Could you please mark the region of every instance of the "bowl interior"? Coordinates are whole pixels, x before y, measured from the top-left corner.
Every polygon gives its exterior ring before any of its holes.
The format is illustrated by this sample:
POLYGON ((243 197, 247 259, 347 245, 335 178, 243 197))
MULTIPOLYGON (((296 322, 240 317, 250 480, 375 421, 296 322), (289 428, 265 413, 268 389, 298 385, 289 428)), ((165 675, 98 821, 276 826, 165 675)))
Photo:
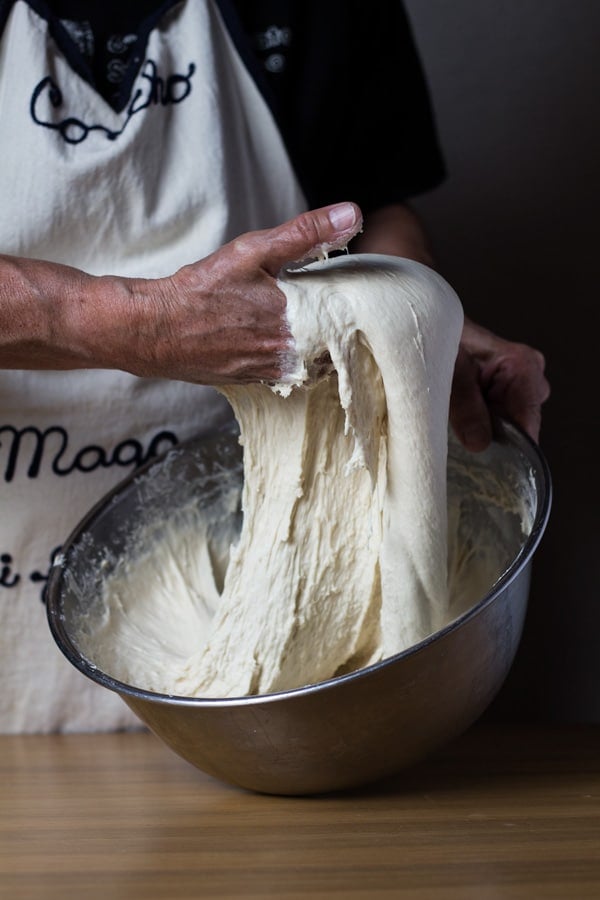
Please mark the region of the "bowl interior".
MULTIPOLYGON (((211 567, 216 573, 226 570, 228 547, 236 540, 242 521, 240 502, 244 463, 235 425, 203 435, 172 450, 135 473, 96 505, 70 536, 52 570, 48 586, 48 615, 51 631, 61 651, 82 673, 112 690, 156 697, 162 694, 110 668, 94 644, 94 624, 103 613, 105 580, 119 567, 141 559, 153 578, 154 549, 170 529, 193 535, 200 519, 210 523, 207 541, 211 567)), ((529 561, 544 531, 550 504, 550 481, 547 466, 538 448, 516 428, 499 422, 496 438, 485 453, 469 454, 451 435, 448 462, 449 569, 452 603, 448 627, 455 628, 511 579, 529 561)))

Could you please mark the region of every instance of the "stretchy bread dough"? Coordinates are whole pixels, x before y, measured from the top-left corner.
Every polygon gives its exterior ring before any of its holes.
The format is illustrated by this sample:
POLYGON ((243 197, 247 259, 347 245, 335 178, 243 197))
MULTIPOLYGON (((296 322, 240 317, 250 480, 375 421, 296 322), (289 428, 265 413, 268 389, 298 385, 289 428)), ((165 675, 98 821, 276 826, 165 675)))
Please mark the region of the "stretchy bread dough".
POLYGON ((457 295, 437 273, 418 263, 393 257, 363 255, 338 257, 284 273, 279 283, 287 298, 288 317, 297 355, 295 371, 282 384, 234 386, 223 389, 239 421, 244 452, 243 525, 238 543, 232 547, 221 590, 200 585, 212 568, 207 550, 181 553, 171 539, 155 549, 161 560, 162 603, 152 601, 152 585, 143 580, 144 565, 121 567, 105 585, 106 611, 94 635, 95 657, 109 674, 143 687, 184 696, 237 696, 282 690, 320 681, 376 662, 416 643, 448 622, 446 470, 450 387, 463 318, 457 295), (180 648, 169 650, 160 643, 164 619, 183 621, 180 648), (193 643, 190 633, 190 607, 199 623, 193 643))

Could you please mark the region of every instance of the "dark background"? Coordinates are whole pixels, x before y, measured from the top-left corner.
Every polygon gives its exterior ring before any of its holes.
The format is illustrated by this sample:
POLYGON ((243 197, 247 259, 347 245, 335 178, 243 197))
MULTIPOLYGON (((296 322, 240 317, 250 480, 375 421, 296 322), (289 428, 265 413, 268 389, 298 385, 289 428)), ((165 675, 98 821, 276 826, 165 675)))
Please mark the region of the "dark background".
POLYGON ((554 499, 549 525, 534 559, 532 588, 524 635, 511 674, 491 712, 503 717, 600 722, 600 499, 598 468, 598 396, 600 356, 599 328, 600 72, 600 4, 595 0, 453 0, 407 0, 407 7, 427 75, 449 172, 447 183, 415 202, 432 238, 438 267, 457 291, 469 316, 505 337, 530 343, 544 352, 553 393, 545 408, 541 445, 553 473, 554 499))

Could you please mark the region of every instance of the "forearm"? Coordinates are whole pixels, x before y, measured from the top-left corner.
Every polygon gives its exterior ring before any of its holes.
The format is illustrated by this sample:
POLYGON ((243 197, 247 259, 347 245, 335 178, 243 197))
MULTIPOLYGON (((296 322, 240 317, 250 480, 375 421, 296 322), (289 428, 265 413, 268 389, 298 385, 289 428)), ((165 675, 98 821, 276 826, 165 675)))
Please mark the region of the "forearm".
POLYGON ((63 370, 77 368, 103 368, 115 366, 125 346, 124 322, 131 320, 130 288, 125 279, 92 276, 71 267, 42 261, 0 255, 0 368, 39 369, 63 370))
POLYGON ((353 240, 352 247, 353 252, 378 253, 406 257, 433 267, 433 258, 426 233, 416 213, 406 204, 391 204, 365 215, 364 231, 353 240))

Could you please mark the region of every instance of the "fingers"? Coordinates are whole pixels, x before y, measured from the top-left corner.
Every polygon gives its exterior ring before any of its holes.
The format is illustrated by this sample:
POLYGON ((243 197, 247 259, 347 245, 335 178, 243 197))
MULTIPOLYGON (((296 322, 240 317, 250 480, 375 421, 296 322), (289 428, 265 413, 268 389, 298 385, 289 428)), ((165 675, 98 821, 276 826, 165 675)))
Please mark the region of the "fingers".
POLYGON ((254 233, 253 239, 256 243, 256 249, 262 256, 262 266, 275 277, 285 264, 321 256, 329 251, 344 248, 348 243, 362 228, 362 213, 355 203, 341 203, 303 213, 276 228, 254 233))
POLYGON ((543 404, 550 396, 550 386, 545 377, 545 360, 541 353, 528 345, 502 340, 491 333, 468 324, 467 339, 461 343, 455 366, 450 407, 450 419, 457 436, 468 449, 475 452, 483 451, 492 439, 492 414, 496 414, 518 425, 535 441, 539 440, 543 404))
POLYGON ((463 345, 459 349, 455 365, 450 403, 450 421, 458 438, 469 451, 479 452, 485 449, 492 439, 492 424, 489 410, 483 395, 480 380, 480 367, 463 345))
POLYGON ((539 441, 542 413, 542 405, 550 396, 550 386, 545 377, 545 361, 543 355, 531 347, 521 344, 510 344, 510 352, 497 361, 487 392, 487 398, 490 405, 502 412, 504 416, 517 424, 536 441, 539 441))

